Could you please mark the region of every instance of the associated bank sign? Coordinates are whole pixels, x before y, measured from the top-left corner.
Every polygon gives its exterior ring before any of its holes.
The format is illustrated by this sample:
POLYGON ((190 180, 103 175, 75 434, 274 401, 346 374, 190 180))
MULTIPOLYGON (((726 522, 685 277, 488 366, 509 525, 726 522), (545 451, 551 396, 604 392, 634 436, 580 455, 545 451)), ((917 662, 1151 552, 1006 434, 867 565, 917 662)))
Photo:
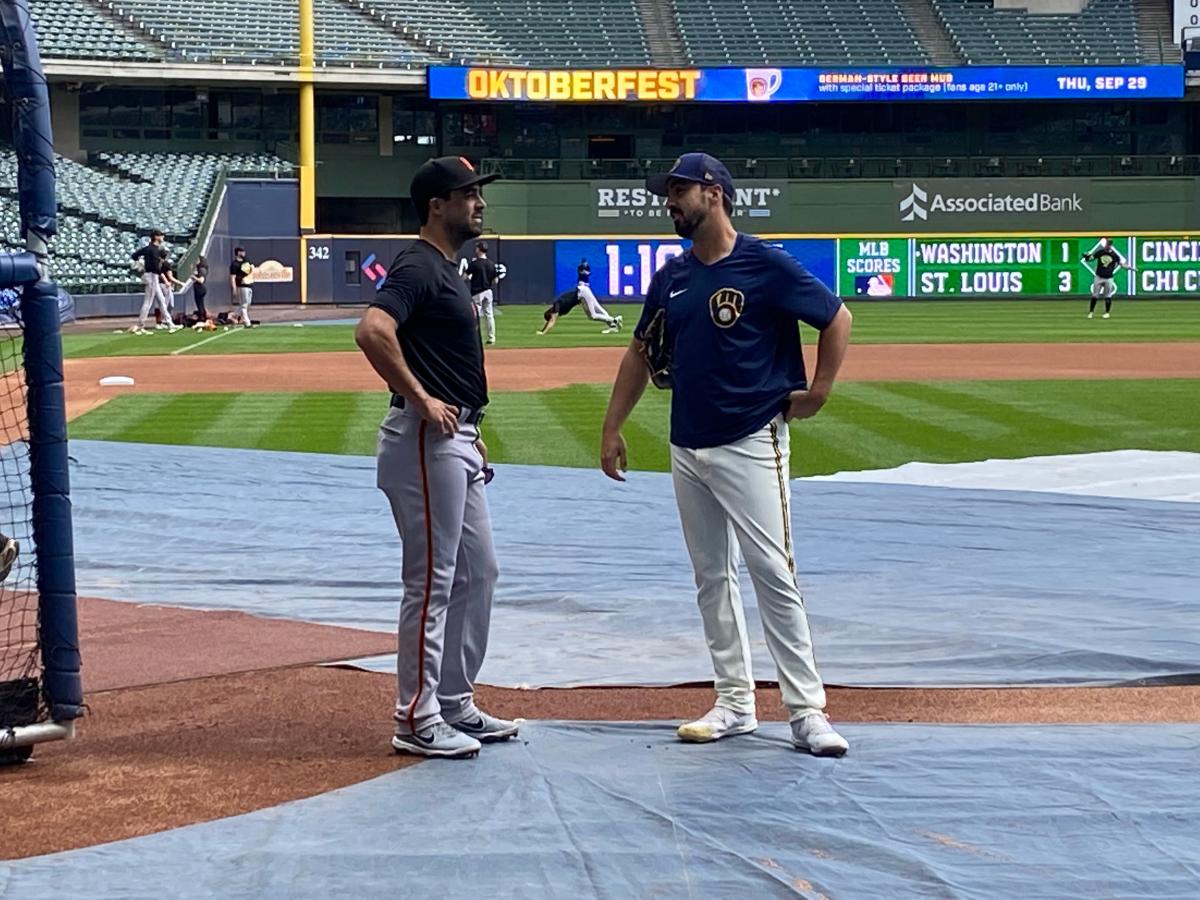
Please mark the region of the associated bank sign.
POLYGON ((1051 216, 1068 224, 1074 219, 1083 219, 1087 212, 1087 188, 1085 183, 1069 184, 1063 180, 1043 179, 940 179, 917 182, 895 182, 899 221, 904 223, 966 226, 974 230, 990 230, 989 225, 999 225, 998 218, 1007 219, 1010 224, 1032 216, 1051 216))
MULTIPOLYGON (((669 219, 665 211, 666 199, 653 194, 640 182, 592 182, 592 191, 596 219, 602 220, 625 219, 644 220, 669 219)), ((733 219, 769 219, 778 214, 786 204, 786 191, 781 183, 743 183, 735 187, 733 219)))

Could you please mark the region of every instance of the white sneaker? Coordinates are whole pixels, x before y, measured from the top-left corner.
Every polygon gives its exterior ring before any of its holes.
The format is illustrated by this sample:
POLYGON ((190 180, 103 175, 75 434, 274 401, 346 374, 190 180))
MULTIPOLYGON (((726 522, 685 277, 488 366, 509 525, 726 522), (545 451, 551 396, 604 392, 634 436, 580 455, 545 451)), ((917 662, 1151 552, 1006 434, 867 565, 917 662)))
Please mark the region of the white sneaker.
POLYGON ((835 731, 823 713, 810 713, 791 722, 792 740, 796 749, 808 751, 815 756, 832 756, 839 757, 845 754, 849 748, 848 742, 835 731))
POLYGON ((488 339, 487 338, 486 344, 490 345, 494 345, 496 343, 496 339, 493 337, 488 339))
POLYGON ((601 334, 603 335, 615 333, 619 330, 616 326, 610 326, 602 330, 601 334))
POLYGON ((481 743, 493 743, 507 740, 517 735, 521 724, 525 720, 504 720, 478 710, 476 717, 470 720, 450 723, 453 728, 477 740, 481 743))
POLYGON ((1104 319, 1109 319, 1110 317, 1110 313, 1106 312, 1102 315, 1103 320, 1104 319))
POLYGON ((677 735, 683 742, 702 743, 714 741, 729 736, 753 732, 757 729, 758 723, 754 713, 739 713, 721 706, 714 706, 711 710, 698 720, 681 725, 677 730, 677 735))
POLYGON ((439 722, 420 734, 408 734, 396 733, 392 740, 392 746, 398 752, 429 757, 450 758, 465 758, 477 756, 482 746, 479 741, 444 723, 439 722))
POLYGON ((155 325, 155 330, 166 330, 170 327, 166 324, 161 322, 155 325))
POLYGON ((183 326, 176 325, 168 326, 168 333, 173 334, 183 329, 183 326))
POLYGON ((623 316, 619 315, 615 317, 616 328, 619 332, 623 326, 623 316))
POLYGON ((133 325, 128 331, 128 333, 136 335, 143 335, 147 333, 145 329, 138 325, 133 325))
POLYGON ((1094 313, 1090 311, 1087 315, 1088 320, 1089 319, 1093 319, 1094 317, 1094 313))

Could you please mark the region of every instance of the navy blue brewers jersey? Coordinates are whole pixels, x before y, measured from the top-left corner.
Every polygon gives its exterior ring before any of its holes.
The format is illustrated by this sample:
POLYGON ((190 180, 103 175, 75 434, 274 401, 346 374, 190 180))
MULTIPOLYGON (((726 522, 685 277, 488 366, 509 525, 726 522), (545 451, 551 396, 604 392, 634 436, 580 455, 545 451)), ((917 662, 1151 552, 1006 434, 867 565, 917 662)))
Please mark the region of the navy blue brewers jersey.
POLYGON ((655 311, 665 307, 673 387, 671 406, 671 443, 691 450, 733 443, 764 427, 783 407, 789 392, 807 387, 797 320, 823 331, 838 312, 842 301, 789 254, 756 238, 739 233, 732 254, 710 266, 700 262, 689 251, 668 261, 652 278, 635 336, 642 340, 655 311))

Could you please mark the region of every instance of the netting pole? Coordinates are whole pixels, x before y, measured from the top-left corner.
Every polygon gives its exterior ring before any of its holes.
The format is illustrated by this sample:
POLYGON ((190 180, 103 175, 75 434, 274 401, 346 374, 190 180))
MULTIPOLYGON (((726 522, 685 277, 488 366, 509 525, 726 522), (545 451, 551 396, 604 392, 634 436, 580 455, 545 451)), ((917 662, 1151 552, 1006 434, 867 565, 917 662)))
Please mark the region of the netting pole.
POLYGON ((53 144, 48 93, 27 0, 0 0, 0 22, 4 26, 0 54, 9 100, 13 109, 13 140, 18 160, 18 182, 21 229, 28 251, 38 259, 41 278, 23 286, 21 307, 29 430, 30 482, 32 497, 32 534, 37 555, 39 606, 39 626, 45 698, 54 722, 68 723, 82 714, 82 703, 68 463, 67 427, 57 289, 45 274, 49 240, 57 231, 53 144))

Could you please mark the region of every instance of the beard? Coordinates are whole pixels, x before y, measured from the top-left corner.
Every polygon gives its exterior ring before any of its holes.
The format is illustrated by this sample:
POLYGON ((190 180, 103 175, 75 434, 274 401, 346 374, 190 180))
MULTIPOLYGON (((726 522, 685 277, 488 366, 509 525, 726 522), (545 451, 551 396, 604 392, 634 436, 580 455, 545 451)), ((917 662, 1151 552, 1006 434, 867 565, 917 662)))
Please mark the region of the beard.
POLYGON ((469 216, 463 220, 448 226, 447 230, 452 240, 460 247, 471 239, 479 237, 483 232, 483 221, 477 222, 469 216))
POLYGON ((706 212, 699 210, 688 213, 681 210, 678 218, 672 217, 673 225, 676 233, 680 238, 690 239, 706 218, 706 212))

